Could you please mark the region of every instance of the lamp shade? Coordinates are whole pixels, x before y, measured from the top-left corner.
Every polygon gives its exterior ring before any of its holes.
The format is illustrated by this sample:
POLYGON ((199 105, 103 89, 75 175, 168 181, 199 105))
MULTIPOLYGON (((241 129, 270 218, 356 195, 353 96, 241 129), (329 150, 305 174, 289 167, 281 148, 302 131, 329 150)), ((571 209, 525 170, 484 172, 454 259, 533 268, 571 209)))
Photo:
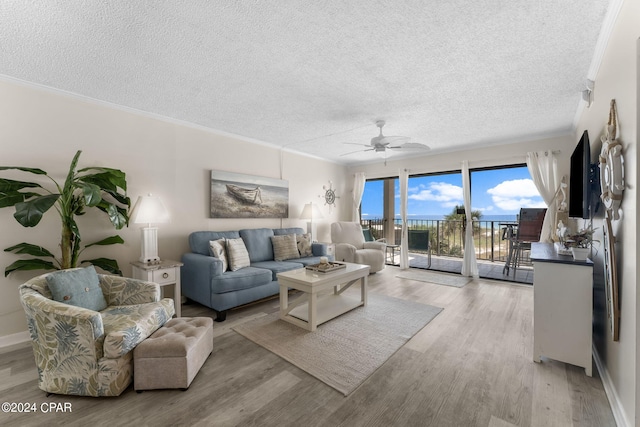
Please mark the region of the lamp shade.
POLYGON ((306 203, 301 213, 300 218, 303 219, 313 220, 314 219, 322 219, 323 217, 317 205, 312 203, 306 203))
POLYGON ((150 193, 146 196, 139 196, 135 204, 131 214, 132 223, 144 223, 148 224, 157 223, 165 223, 169 221, 169 213, 159 197, 154 196, 150 193))

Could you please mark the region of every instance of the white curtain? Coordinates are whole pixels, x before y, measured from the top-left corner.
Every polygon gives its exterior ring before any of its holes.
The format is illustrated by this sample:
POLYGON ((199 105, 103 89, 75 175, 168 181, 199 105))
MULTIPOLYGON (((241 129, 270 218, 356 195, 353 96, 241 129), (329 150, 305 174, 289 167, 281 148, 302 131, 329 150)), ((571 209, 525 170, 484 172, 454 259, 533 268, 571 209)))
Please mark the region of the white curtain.
POLYGON ((556 215, 557 208, 555 195, 560 183, 557 170, 557 157, 553 152, 549 151, 543 152, 528 152, 526 162, 529 172, 536 187, 542 198, 547 206, 547 211, 544 219, 543 226, 540 238, 540 242, 548 242, 552 241, 552 237, 555 229, 556 215))
POLYGON ((402 229, 401 240, 400 263, 400 269, 409 269, 408 244, 408 235, 407 212, 408 190, 408 170, 403 169, 399 171, 400 197, 401 202, 400 205, 402 229))
POLYGON ((361 203, 365 185, 365 172, 357 172, 355 174, 353 194, 352 219, 355 223, 360 221, 359 208, 361 203))
POLYGON ((470 181, 468 161, 464 160, 462 165, 463 195, 466 220, 465 243, 463 262, 461 273, 464 276, 478 278, 479 274, 473 238, 473 232, 472 213, 470 191, 470 181))

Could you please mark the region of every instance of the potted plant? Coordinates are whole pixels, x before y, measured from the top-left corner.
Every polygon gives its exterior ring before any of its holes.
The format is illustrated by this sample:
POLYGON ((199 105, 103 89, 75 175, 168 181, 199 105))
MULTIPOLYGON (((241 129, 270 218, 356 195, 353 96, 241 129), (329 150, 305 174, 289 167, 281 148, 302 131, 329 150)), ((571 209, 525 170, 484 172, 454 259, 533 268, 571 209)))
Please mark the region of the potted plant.
POLYGON ((572 234, 567 234, 564 242, 565 246, 571 250, 574 260, 578 260, 582 261, 586 260, 593 242, 593 229, 589 227, 572 234))
POLYGON ((43 170, 35 168, 8 166, 0 166, 0 170, 16 170, 45 177, 52 181, 54 188, 49 189, 36 182, 27 182, 0 178, 0 208, 15 206, 14 218, 24 227, 34 227, 38 225, 44 214, 54 206, 59 215, 61 223, 60 258, 56 258, 52 252, 39 245, 23 242, 5 249, 6 252, 30 255, 38 258, 17 260, 5 269, 5 276, 16 270, 56 270, 76 267, 80 263, 90 263, 108 272, 122 275, 116 260, 104 258, 86 259, 79 262, 79 254, 88 247, 125 243, 118 234, 81 247, 81 233, 74 217, 85 214, 85 208, 94 207, 106 213, 115 228, 120 229, 128 224, 129 217, 130 199, 126 195, 126 177, 124 172, 116 169, 100 167, 92 167, 76 170, 81 151, 79 149, 72 160, 65 182, 61 185, 43 170))

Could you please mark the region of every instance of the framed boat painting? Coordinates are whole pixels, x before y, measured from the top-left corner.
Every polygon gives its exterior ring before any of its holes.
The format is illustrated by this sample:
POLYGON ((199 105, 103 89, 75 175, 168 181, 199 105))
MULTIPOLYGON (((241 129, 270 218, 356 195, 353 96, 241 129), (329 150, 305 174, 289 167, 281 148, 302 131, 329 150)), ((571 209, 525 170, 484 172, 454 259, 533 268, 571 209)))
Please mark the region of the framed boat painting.
POLYGON ((276 179, 243 174, 211 170, 210 218, 288 218, 288 198, 289 194, 288 181, 276 179))

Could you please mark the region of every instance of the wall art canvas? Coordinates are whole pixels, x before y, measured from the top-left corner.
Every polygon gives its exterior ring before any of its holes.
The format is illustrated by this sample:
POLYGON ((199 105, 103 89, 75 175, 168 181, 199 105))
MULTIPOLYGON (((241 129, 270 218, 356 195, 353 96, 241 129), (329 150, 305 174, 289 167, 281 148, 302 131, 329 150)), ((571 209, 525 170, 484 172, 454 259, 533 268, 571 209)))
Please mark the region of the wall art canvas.
POLYGON ((210 199, 211 203, 210 214, 211 218, 288 218, 289 195, 288 181, 250 175, 219 171, 211 171, 211 188, 210 199))

